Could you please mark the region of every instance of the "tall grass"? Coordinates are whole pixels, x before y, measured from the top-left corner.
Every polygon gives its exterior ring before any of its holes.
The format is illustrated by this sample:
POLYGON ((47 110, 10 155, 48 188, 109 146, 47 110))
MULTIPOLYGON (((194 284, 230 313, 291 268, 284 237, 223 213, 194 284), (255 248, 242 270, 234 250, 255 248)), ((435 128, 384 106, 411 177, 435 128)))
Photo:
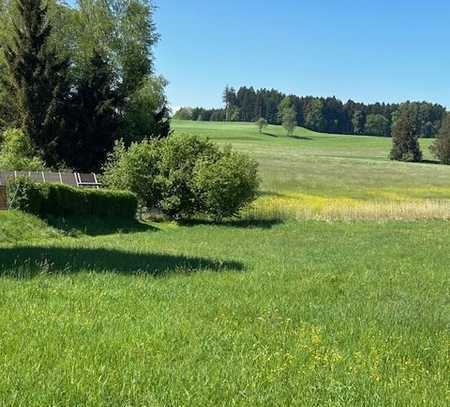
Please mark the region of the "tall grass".
POLYGON ((261 198, 250 208, 245 212, 244 216, 253 219, 264 218, 310 220, 339 221, 355 221, 362 220, 366 221, 395 220, 411 221, 426 220, 450 220, 450 200, 423 199, 419 200, 359 200, 342 197, 327 198, 302 194, 294 194, 290 195, 272 195, 261 198))
POLYGON ((16 229, 8 235, 20 238, 15 244, 0 242, 0 405, 11 406, 233 406, 313 405, 318 406, 444 406, 448 404, 448 340, 449 308, 447 299, 450 261, 448 223, 443 221, 401 222, 356 222, 278 221, 232 222, 217 226, 200 223, 187 226, 168 224, 108 227, 86 229, 76 221, 58 225, 57 236, 42 238, 39 222, 30 226, 23 241, 17 233, 28 220, 15 213, 16 229), (38 233, 34 239, 30 234, 32 227, 38 233))

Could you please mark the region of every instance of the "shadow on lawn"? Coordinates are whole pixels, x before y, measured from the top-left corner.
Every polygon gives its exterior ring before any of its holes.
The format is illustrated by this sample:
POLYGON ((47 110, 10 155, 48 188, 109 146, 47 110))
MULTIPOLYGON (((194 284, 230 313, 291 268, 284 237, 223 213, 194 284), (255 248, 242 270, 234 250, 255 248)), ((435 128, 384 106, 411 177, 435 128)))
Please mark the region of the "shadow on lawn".
POLYGON ((276 138, 278 138, 278 135, 277 135, 273 133, 266 132, 262 132, 262 134, 268 136, 276 138))
POLYGON ((104 249, 24 246, 6 248, 0 248, 0 275, 22 278, 32 277, 41 273, 71 274, 83 271, 103 273, 113 273, 129 275, 144 274, 159 276, 177 272, 182 273, 191 273, 205 271, 225 272, 230 271, 243 271, 244 267, 242 263, 234 261, 223 261, 197 257, 191 257, 154 253, 142 254, 118 250, 104 249))
POLYGON ((71 236, 84 235, 93 236, 108 235, 118 233, 131 233, 151 231, 157 231, 158 229, 150 225, 134 220, 112 219, 107 220, 94 217, 70 217, 66 218, 56 217, 50 217, 46 219, 48 225, 54 228, 60 230, 66 234, 71 236))
MULTIPOLYGON (((288 136, 288 138, 302 140, 306 140, 311 141, 314 139, 310 137, 293 135, 292 136, 288 136)), ((262 134, 267 136, 276 138, 280 137, 284 137, 285 136, 280 136, 276 134, 267 132, 263 132, 262 134)))
POLYGON ((289 137, 295 139, 300 140, 304 140, 311 141, 314 139, 310 137, 302 136, 293 135, 289 137))
POLYGON ((244 228, 251 228, 270 229, 275 226, 284 223, 282 219, 274 218, 260 218, 262 219, 254 218, 244 218, 242 219, 235 219, 225 220, 219 223, 215 222, 211 220, 203 219, 196 219, 186 220, 180 223, 180 225, 185 226, 190 226, 205 225, 217 227, 244 228))
POLYGON ((424 159, 419 163, 428 164, 441 165, 445 165, 440 162, 441 161, 436 160, 424 159))

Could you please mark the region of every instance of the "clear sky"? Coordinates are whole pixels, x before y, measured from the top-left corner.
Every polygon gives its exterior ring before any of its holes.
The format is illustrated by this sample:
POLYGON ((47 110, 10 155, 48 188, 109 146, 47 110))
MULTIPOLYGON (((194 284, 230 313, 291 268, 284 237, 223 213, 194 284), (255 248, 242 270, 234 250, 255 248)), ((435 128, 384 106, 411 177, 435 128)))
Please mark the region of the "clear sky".
POLYGON ((450 108, 450 0, 154 0, 157 7, 156 22, 162 38, 155 51, 157 71, 169 80, 168 96, 172 107, 197 106, 210 107, 221 106, 221 95, 225 85, 275 88, 281 91, 300 95, 331 96, 365 102, 397 102, 409 99, 437 102, 450 108))

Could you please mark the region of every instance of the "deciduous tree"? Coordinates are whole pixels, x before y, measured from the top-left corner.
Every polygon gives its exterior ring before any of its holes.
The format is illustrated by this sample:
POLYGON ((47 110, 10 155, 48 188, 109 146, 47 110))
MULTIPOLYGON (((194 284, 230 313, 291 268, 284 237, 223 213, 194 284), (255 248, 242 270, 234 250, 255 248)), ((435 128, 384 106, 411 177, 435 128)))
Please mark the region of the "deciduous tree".
POLYGON ((268 126, 267 120, 263 118, 259 118, 256 122, 256 125, 258 129, 260 134, 262 134, 263 129, 268 126))

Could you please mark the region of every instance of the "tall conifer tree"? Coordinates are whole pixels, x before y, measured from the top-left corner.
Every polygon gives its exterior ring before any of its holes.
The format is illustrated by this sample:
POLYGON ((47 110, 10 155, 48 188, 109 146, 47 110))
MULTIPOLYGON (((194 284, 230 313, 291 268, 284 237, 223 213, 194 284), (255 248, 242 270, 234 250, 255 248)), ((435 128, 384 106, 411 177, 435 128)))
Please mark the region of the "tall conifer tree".
POLYGON ((417 109, 415 105, 409 102, 407 102, 400 107, 399 113, 393 131, 392 138, 393 144, 390 156, 391 160, 414 162, 418 162, 422 160, 422 154, 418 140, 419 136, 417 126, 417 109))
POLYGON ((438 135, 436 139, 431 147, 431 150, 436 157, 444 164, 450 165, 450 113, 447 113, 445 119, 444 119, 440 130, 438 135))
POLYGON ((57 138, 63 124, 60 111, 65 102, 65 96, 67 92, 67 75, 68 61, 59 61, 54 52, 49 50, 48 42, 51 31, 51 26, 48 20, 48 12, 47 5, 41 0, 16 0, 18 20, 15 24, 14 42, 5 47, 5 57, 8 70, 8 84, 12 90, 12 94, 19 113, 20 124, 24 132, 28 136, 37 152, 49 165, 55 165, 57 160, 55 151, 58 143, 57 138))
POLYGON ((119 126, 119 107, 121 103, 120 92, 115 85, 116 81, 107 57, 100 50, 94 50, 89 65, 82 74, 73 94, 70 104, 69 126, 65 142, 61 145, 60 156, 61 160, 74 169, 81 171, 98 171, 104 162, 108 153, 112 150, 119 126))

